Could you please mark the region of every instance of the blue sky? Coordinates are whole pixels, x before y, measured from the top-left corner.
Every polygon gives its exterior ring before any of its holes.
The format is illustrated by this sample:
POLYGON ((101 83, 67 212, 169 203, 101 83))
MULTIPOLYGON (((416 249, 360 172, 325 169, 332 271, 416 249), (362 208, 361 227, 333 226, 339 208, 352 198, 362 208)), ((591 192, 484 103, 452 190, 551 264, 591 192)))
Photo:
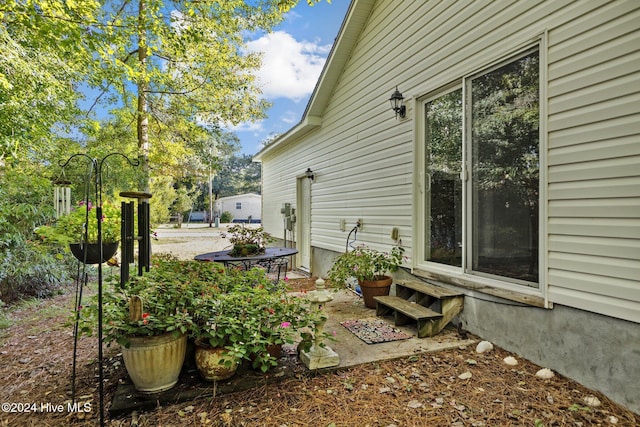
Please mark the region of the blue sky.
MULTIPOLYGON (((259 121, 240 124, 225 130, 235 133, 240 139, 243 154, 253 155, 259 151, 262 141, 271 136, 284 133, 299 122, 345 16, 351 0, 332 0, 330 4, 326 0, 322 0, 310 7, 306 0, 299 0, 299 4, 286 15, 284 21, 270 33, 248 41, 248 49, 263 52, 263 63, 257 74, 260 81, 264 98, 273 105, 266 113, 268 117, 259 121)), ((84 103, 85 108, 92 104, 98 91, 84 89, 88 99, 84 103)), ((105 111, 99 110, 98 116, 104 115, 105 111)))
POLYGON ((261 84, 264 98, 273 105, 267 112, 268 118, 252 123, 243 123, 228 130, 236 133, 241 141, 243 154, 254 154, 259 150, 260 142, 274 134, 282 134, 299 122, 341 25, 349 5, 350 0, 333 0, 330 4, 323 0, 310 7, 305 0, 300 0, 299 4, 287 14, 285 21, 272 32, 249 42, 248 49, 263 52, 263 64, 257 74, 261 84))

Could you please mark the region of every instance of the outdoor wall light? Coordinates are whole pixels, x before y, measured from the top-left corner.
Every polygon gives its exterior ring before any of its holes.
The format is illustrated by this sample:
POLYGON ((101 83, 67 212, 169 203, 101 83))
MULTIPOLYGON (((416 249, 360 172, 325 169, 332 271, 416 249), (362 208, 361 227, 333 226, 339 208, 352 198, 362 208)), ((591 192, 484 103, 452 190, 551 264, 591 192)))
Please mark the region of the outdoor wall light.
POLYGON ((313 171, 309 168, 308 167, 305 173, 306 177, 311 181, 314 181, 314 175, 313 171))
POLYGON ((399 115, 401 119, 406 117, 406 107, 403 103, 404 99, 403 95, 399 91, 397 85, 394 92, 389 99, 392 109, 396 115, 396 120, 399 115))

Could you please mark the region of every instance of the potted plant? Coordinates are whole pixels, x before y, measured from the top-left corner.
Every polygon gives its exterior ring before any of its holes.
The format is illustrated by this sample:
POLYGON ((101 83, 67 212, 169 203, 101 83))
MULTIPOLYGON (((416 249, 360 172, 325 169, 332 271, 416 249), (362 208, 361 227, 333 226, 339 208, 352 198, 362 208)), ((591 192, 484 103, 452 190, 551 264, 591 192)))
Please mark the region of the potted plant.
MULTIPOLYGON (((133 277, 121 288, 115 279, 107 283, 103 295, 103 333, 105 342, 120 344, 126 369, 137 390, 150 393, 166 390, 176 384, 184 361, 187 343, 187 335, 192 324, 193 302, 203 288, 217 282, 224 274, 216 264, 191 261, 155 260, 149 272, 142 276, 133 277)), ((79 332, 90 335, 96 330, 98 314, 98 299, 96 295, 87 306, 81 307, 79 315, 79 332)))
POLYGON ((117 250, 121 233, 121 224, 120 209, 108 202, 104 202, 101 208, 102 213, 100 218, 103 247, 102 248, 102 260, 100 260, 100 249, 98 245, 98 220, 97 215, 98 209, 89 202, 82 201, 69 214, 61 216, 51 225, 40 226, 34 231, 46 242, 64 245, 68 245, 75 258, 88 264, 94 264, 105 261, 111 258, 117 250))
POLYGON ((314 328, 318 321, 318 315, 303 298, 287 293, 285 286, 282 282, 274 284, 262 269, 255 268, 247 271, 242 271, 235 269, 228 270, 223 281, 214 288, 199 294, 193 301, 194 310, 193 314, 192 335, 196 343, 196 365, 205 379, 214 380, 226 379, 234 373, 239 363, 246 360, 254 368, 264 372, 277 364, 278 348, 286 343, 292 344, 303 328, 314 328))
POLYGON ((238 224, 229 228, 227 232, 231 233, 229 240, 233 246, 229 254, 230 256, 237 257, 242 257, 260 254, 265 252, 266 243, 267 244, 274 241, 273 237, 261 227, 247 227, 243 224, 238 224))
POLYGON ((395 245, 390 252, 381 252, 359 244, 353 251, 344 252, 337 257, 328 273, 328 278, 334 287, 343 287, 351 277, 356 278, 361 289, 365 306, 369 308, 376 308, 374 296, 388 295, 392 281, 392 277, 384 275, 388 272, 397 271, 403 260, 404 248, 395 245))

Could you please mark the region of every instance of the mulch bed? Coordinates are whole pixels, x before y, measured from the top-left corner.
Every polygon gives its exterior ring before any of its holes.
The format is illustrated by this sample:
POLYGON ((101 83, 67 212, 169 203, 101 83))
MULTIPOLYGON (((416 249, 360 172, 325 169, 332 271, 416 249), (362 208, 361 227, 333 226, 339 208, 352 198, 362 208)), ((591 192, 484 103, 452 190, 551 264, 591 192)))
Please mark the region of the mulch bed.
MULTIPOLYGON (((111 417, 107 411, 119 384, 128 382, 118 348, 106 348, 105 372, 106 425, 111 426, 355 426, 585 426, 600 425, 637 426, 640 422, 639 416, 616 404, 603 395, 557 374, 547 381, 534 376, 540 367, 499 348, 479 355, 474 348, 461 348, 326 372, 293 372, 290 377, 282 380, 257 382, 254 387, 233 393, 220 393, 212 383, 207 393, 180 403, 164 403, 151 410, 134 412, 125 416, 111 417), (515 367, 502 362, 506 356, 515 356, 519 362, 515 367), (601 404, 596 407, 589 406, 584 399, 597 398, 601 404), (468 371, 470 378, 460 379, 468 371)), ((73 290, 69 288, 64 295, 19 306, 8 313, 13 325, 0 333, 0 402, 16 404, 12 408, 23 412, 0 412, 0 426, 25 426, 98 425, 97 347, 95 338, 82 338, 78 344, 77 381, 77 399, 90 405, 91 412, 68 412, 66 406, 70 399, 73 336, 71 328, 64 324, 73 306, 73 290), (36 404, 40 411, 26 413, 25 404, 36 404), (62 404, 62 412, 53 412, 62 404)), ((287 282, 294 290, 313 290, 314 279, 292 279, 287 282)))

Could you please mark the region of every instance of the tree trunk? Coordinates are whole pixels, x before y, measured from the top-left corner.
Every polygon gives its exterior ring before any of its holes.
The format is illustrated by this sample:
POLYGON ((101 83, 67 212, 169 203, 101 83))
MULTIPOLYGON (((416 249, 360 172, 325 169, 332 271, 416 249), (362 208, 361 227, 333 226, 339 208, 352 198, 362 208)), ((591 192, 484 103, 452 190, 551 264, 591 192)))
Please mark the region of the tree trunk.
POLYGON ((148 84, 145 77, 146 75, 147 49, 146 42, 146 26, 144 22, 145 18, 146 0, 139 0, 139 6, 138 29, 138 60, 142 74, 137 83, 138 98, 137 113, 137 132, 139 155, 139 159, 142 170, 141 178, 139 186, 141 191, 150 193, 149 179, 150 175, 149 158, 149 149, 150 147, 148 129, 147 102, 147 97, 148 84))

